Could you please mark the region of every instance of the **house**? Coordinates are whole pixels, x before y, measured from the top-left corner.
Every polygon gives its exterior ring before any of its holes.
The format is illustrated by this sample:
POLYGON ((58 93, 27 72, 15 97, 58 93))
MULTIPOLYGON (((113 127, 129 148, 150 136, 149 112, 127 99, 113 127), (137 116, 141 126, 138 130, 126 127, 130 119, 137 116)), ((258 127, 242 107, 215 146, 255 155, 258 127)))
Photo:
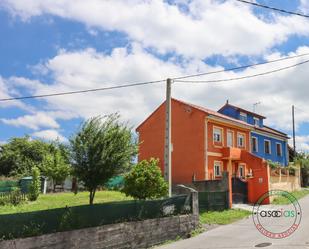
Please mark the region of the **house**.
MULTIPOLYGON (((248 202, 254 202, 263 194, 269 190, 269 171, 268 166, 264 159, 251 153, 251 132, 254 130, 255 126, 241 119, 182 101, 173 98, 171 102, 172 118, 171 122, 172 130, 171 138, 172 146, 172 180, 173 184, 180 184, 192 183, 192 180, 199 181, 204 181, 221 180, 223 170, 229 172, 230 186, 232 190, 232 179, 246 182, 248 188, 243 192, 248 194, 248 202)), ((160 168, 164 173, 164 148, 165 126, 165 101, 143 122, 137 128, 140 144, 138 160, 139 161, 153 157, 158 158, 160 163, 160 168)))
POLYGON ((251 141, 251 151, 253 154, 266 160, 270 160, 278 163, 283 166, 287 166, 289 162, 288 141, 289 137, 284 133, 264 125, 264 121, 265 117, 255 113, 230 104, 227 100, 227 103, 217 112, 224 114, 228 116, 242 121, 253 126, 250 133, 251 141))

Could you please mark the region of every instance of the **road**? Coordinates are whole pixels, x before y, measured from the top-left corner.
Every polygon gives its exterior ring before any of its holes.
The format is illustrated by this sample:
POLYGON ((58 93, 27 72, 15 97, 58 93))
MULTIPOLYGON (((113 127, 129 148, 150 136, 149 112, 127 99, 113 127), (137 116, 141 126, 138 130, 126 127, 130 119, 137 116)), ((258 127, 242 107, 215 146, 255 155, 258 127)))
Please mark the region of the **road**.
POLYGON ((251 217, 232 224, 221 226, 212 230, 203 233, 195 237, 188 239, 179 241, 159 247, 157 249, 213 249, 250 248, 255 248, 255 246, 261 243, 271 243, 271 245, 263 248, 279 248, 288 249, 293 248, 300 249, 298 248, 309 249, 309 195, 299 201, 302 209, 302 219, 299 228, 290 236, 284 239, 270 239, 262 235, 256 228, 251 217))

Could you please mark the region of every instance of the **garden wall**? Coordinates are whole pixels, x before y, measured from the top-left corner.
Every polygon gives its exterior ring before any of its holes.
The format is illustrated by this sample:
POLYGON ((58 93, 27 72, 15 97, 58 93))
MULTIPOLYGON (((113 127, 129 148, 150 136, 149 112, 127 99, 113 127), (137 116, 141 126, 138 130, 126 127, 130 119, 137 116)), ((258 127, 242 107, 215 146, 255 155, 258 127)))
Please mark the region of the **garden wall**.
POLYGON ((199 218, 198 214, 191 214, 187 215, 183 215, 146 220, 142 221, 121 223, 101 226, 97 227, 57 233, 28 238, 5 241, 0 242, 0 249, 61 249, 65 248, 76 249, 86 249, 125 248, 148 248, 168 240, 172 240, 178 237, 186 237, 199 225, 199 218))

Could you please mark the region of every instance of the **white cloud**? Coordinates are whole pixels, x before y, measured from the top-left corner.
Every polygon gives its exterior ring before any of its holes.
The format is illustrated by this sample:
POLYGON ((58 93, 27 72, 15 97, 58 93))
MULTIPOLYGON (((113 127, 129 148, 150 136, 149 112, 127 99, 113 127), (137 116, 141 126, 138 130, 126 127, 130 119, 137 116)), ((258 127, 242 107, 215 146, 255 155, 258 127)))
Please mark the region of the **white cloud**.
POLYGON ((309 14, 309 1, 307 0, 300 0, 301 4, 299 9, 305 14, 309 14))
POLYGON ((237 54, 256 55, 266 51, 275 45, 284 42, 290 35, 309 35, 308 20, 295 16, 286 16, 274 15, 272 20, 264 20, 255 16, 251 8, 247 5, 231 1, 213 1, 209 0, 183 1, 175 1, 174 5, 162 0, 151 1, 139 0, 122 0, 112 1, 90 0, 64 0, 60 1, 50 0, 30 0, 26 1, 14 0, 2 0, 0 5, 8 10, 14 15, 21 16, 25 21, 34 16, 49 14, 77 21, 85 24, 89 30, 96 29, 111 31, 118 31, 126 33, 132 41, 138 42, 145 47, 151 47, 162 53, 173 51, 183 56, 201 58, 216 54, 233 55, 237 54), (184 5, 188 11, 181 11, 180 4, 184 5))
POLYGON ((15 119, 8 119, 2 118, 1 121, 6 124, 11 125, 18 127, 26 127, 34 130, 38 130, 40 127, 51 128, 59 128, 59 124, 49 115, 47 113, 41 112, 37 112, 36 114, 32 115, 27 115, 21 116, 15 119))
MULTIPOLYGON (((12 94, 16 93, 16 91, 10 87, 10 84, 8 84, 7 80, 3 79, 0 75, 0 99, 7 99, 12 97, 12 94)), ((0 108, 15 107, 17 107, 23 109, 29 109, 30 107, 20 101, 16 100, 11 100, 13 101, 8 101, 0 102, 0 108)))
MULTIPOLYGON (((111 54, 101 54, 92 49, 70 52, 63 51, 43 65, 54 77, 54 84, 37 84, 30 90, 37 94, 55 92, 72 91, 93 88, 97 88, 126 83, 160 79, 203 71, 210 71, 219 69, 210 67, 198 60, 192 60, 180 65, 172 61, 162 61, 135 45, 132 49, 120 48, 115 48, 111 54)), ((227 98, 232 104, 239 105, 250 110, 255 102, 262 101, 256 111, 268 117, 265 123, 288 132, 291 128, 291 105, 293 104, 300 108, 305 108, 309 104, 307 95, 309 88, 307 81, 307 64, 299 67, 261 77, 239 81, 234 81, 218 84, 200 84, 178 83, 173 84, 173 96, 177 98, 182 99, 211 108, 216 109, 223 105, 227 98)), ((125 120, 130 120, 131 125, 136 125, 140 122, 165 99, 165 83, 145 86, 83 94, 61 96, 48 98, 45 113, 54 119, 70 119, 76 117, 88 118, 97 115, 104 115, 119 111, 125 120)), ((198 79, 213 79, 238 77, 262 72, 299 62, 304 59, 299 58, 279 63, 266 65, 247 69, 241 72, 227 72, 198 79)), ((296 118, 297 126, 309 120, 309 112, 297 112, 296 118)), ((309 47, 302 47, 290 55, 309 52, 309 47)), ((57 128, 56 123, 43 121, 41 126, 46 123, 52 128, 57 128)), ((282 55, 278 54, 266 56, 268 58, 280 58, 282 55)))
MULTIPOLYGON (((296 146, 296 150, 302 152, 309 152, 309 135, 306 135, 302 136, 296 136, 295 138, 296 146)), ((291 139, 289 143, 291 147, 292 145, 293 147, 293 143, 291 139)))
POLYGON ((49 130, 43 130, 35 132, 31 134, 34 138, 35 137, 46 140, 53 141, 58 139, 61 142, 65 142, 69 141, 56 130, 52 129, 47 129, 49 130))

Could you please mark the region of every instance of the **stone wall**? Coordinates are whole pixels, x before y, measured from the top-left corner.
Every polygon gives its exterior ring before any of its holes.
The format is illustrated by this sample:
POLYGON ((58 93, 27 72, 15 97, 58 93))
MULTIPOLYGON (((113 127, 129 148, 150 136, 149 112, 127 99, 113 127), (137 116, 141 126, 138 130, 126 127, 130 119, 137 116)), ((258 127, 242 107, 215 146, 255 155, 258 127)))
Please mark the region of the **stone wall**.
POLYGON ((132 222, 127 222, 107 225, 77 230, 62 232, 27 238, 4 241, 0 242, 0 248, 3 249, 86 249, 104 249, 115 248, 119 249, 126 248, 147 248, 161 243, 167 240, 172 240, 178 237, 187 237, 190 233, 190 232, 198 227, 199 223, 198 196, 196 192, 192 192, 192 213, 187 215, 182 215, 132 222))
POLYGON ((92 228, 56 233, 33 237, 0 242, 0 248, 3 249, 74 249, 82 249, 129 248, 147 248, 165 241, 174 239, 178 236, 183 237, 187 237, 198 225, 199 220, 197 215, 189 214, 191 215, 184 215, 147 220, 135 222, 130 222, 107 225, 92 228))

